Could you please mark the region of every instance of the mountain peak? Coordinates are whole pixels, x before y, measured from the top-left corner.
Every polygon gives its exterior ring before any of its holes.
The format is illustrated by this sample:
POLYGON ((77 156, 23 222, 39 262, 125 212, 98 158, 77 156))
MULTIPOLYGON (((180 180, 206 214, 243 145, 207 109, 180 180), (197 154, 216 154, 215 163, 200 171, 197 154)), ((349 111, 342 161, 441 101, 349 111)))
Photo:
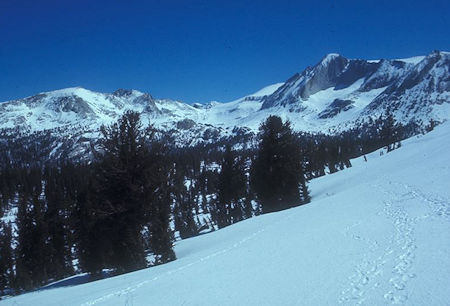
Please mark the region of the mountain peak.
POLYGON ((46 92, 42 92, 42 93, 47 94, 64 95, 68 95, 83 91, 91 91, 81 87, 77 86, 75 87, 71 87, 63 88, 51 91, 46 92))
POLYGON ((120 88, 116 90, 111 94, 118 97, 129 97, 133 95, 141 95, 145 94, 141 92, 133 89, 126 89, 120 88))
POLYGON ((337 53, 330 53, 326 55, 321 59, 320 64, 321 64, 325 66, 329 64, 331 62, 338 58, 344 58, 343 56, 337 53))

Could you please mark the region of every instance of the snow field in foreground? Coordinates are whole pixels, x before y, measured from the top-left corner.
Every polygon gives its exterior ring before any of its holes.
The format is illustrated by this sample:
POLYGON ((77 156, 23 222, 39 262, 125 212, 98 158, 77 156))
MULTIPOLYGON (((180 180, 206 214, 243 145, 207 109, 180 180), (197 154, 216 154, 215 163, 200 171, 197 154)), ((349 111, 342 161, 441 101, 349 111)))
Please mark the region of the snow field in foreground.
POLYGON ((212 233, 177 242, 175 249, 178 259, 168 264, 82 285, 37 291, 1 301, 0 305, 327 305, 354 305, 358 304, 373 305, 399 304, 414 305, 448 305, 450 301, 450 190, 450 124, 443 124, 427 135, 413 138, 404 142, 402 148, 381 156, 377 152, 367 155, 368 163, 362 157, 352 161, 352 168, 311 181, 312 202, 304 206, 253 218, 212 233))

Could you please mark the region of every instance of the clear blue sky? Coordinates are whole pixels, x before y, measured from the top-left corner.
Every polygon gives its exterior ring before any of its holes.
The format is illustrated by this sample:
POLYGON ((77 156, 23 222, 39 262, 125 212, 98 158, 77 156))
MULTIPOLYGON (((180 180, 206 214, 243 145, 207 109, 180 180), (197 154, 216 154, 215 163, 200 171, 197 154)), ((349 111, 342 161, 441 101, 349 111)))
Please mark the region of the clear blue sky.
POLYGON ((395 58, 427 54, 434 50, 450 50, 450 1, 402 1, 398 0, 382 1, 315 1, 247 1, 181 0, 175 1, 103 0, 0 0, 0 101, 23 97, 44 91, 77 86, 103 92, 110 92, 118 88, 132 88, 151 93, 154 97, 179 99, 187 102, 228 101, 252 92, 267 85, 285 80, 295 73, 317 62, 324 54, 336 52, 350 58, 395 58))

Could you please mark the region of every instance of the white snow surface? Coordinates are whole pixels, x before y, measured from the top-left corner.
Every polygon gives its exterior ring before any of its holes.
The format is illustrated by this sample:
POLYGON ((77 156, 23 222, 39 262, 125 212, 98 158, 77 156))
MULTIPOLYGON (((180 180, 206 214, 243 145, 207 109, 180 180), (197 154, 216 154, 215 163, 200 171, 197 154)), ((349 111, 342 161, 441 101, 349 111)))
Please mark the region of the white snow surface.
POLYGON ((367 163, 362 157, 352 160, 353 167, 312 181, 309 186, 312 193, 312 203, 303 206, 250 219, 209 234, 177 242, 175 248, 178 259, 171 263, 107 279, 81 285, 37 291, 1 301, 2 305, 308 305, 382 305, 395 304, 418 305, 448 305, 450 298, 450 187, 450 123, 444 123, 427 135, 412 138, 404 142, 402 147, 382 156, 377 152, 367 155, 367 163))
MULTIPOLYGON (((417 64, 425 58, 427 56, 416 56, 412 57, 406 58, 395 59, 393 60, 400 61, 411 64, 417 64)), ((376 63, 380 62, 382 60, 378 59, 374 59, 376 60, 367 60, 367 62, 376 63)), ((445 53, 447 52, 443 52, 441 53, 445 53)))
POLYGON ((396 60, 412 64, 417 64, 425 58, 427 56, 416 56, 408 58, 396 59, 396 60))
POLYGON ((280 83, 278 83, 267 86, 250 95, 251 96, 257 97, 261 97, 267 95, 269 95, 273 93, 280 87, 285 83, 282 82, 280 83))
POLYGON ((321 61, 321 65, 325 66, 329 64, 329 62, 340 56, 339 54, 335 53, 330 53, 326 55, 321 61))

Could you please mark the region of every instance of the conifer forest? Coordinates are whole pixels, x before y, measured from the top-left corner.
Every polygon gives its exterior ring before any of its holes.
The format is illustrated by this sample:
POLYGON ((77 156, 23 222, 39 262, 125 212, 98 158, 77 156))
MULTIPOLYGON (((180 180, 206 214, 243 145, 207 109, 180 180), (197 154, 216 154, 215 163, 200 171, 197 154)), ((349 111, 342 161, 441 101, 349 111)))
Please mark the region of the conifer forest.
POLYGON ((17 217, 14 224, 2 221, 0 241, 0 292, 17 294, 78 273, 87 272, 91 280, 124 273, 172 261, 177 258, 173 248, 174 241, 211 232, 260 214, 269 213, 309 203, 311 199, 307 183, 311 179, 351 167, 350 159, 383 147, 393 150, 401 145, 400 140, 420 131, 417 125, 403 126, 395 123, 388 113, 375 120, 337 135, 294 133, 289 123, 276 116, 270 116, 261 125, 252 145, 230 142, 184 147, 171 146, 153 126, 144 126, 137 112, 128 111, 115 124, 101 127, 101 139, 92 148, 92 159, 79 161, 62 158, 58 160, 44 160, 41 153, 46 151, 45 142, 34 142, 35 147, 28 147, 22 143, 7 142, 2 144, 0 171, 0 217, 7 211, 15 210, 17 217))

